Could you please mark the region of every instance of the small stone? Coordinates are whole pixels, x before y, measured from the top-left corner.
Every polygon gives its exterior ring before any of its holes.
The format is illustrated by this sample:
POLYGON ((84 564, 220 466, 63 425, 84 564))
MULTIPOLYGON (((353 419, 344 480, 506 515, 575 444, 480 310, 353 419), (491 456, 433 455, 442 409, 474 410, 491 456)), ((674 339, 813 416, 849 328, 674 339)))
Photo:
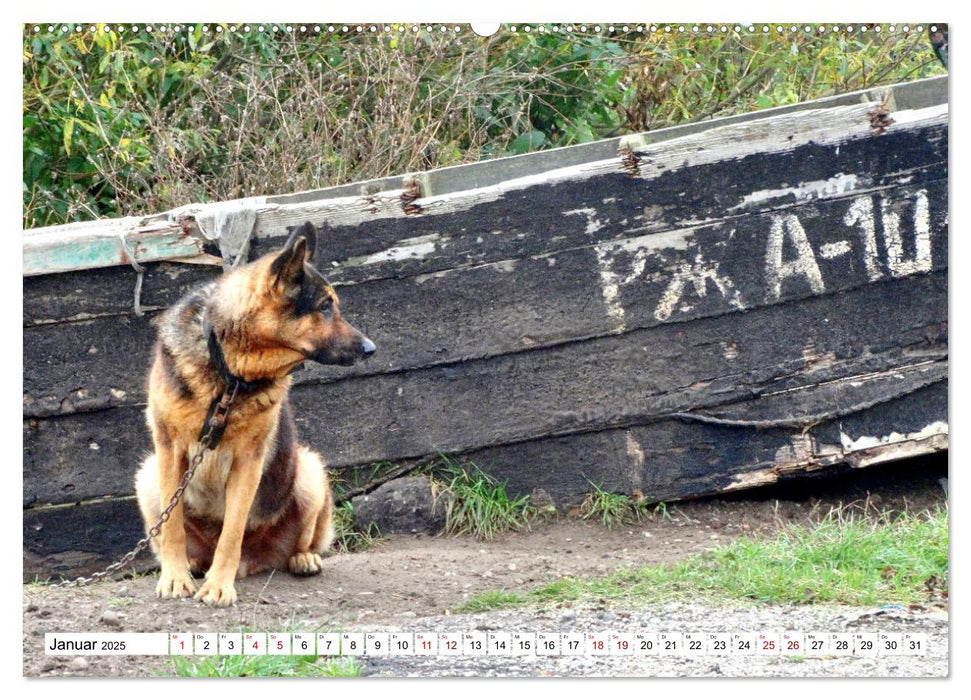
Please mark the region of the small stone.
POLYGON ((104 625, 119 627, 121 623, 121 617, 118 612, 112 609, 108 609, 101 616, 100 620, 104 625))
POLYGON ((514 563, 510 563, 507 568, 511 571, 515 571, 517 569, 517 565, 514 563))
POLYGON ((72 670, 80 671, 89 670, 90 664, 86 658, 82 656, 77 656, 70 661, 69 666, 72 670))
POLYGON ((365 531, 374 523, 382 534, 437 534, 445 527, 445 499, 436 497, 430 481, 427 477, 404 477, 386 482, 372 492, 352 499, 355 528, 365 531))
POLYGON ((555 513, 557 509, 554 501, 547 491, 541 487, 537 487, 532 490, 529 496, 530 504, 541 511, 555 513))

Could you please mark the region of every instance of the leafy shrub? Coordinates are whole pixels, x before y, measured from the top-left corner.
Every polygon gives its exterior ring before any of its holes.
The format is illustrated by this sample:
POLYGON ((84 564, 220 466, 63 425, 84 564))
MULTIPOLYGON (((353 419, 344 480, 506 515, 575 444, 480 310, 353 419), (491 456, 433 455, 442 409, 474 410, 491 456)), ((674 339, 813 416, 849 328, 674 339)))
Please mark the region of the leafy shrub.
POLYGON ((74 29, 36 32, 28 24, 23 41, 23 194, 25 227, 160 211, 188 203, 299 191, 575 143, 942 73, 921 32, 734 33, 624 32, 502 32, 486 40, 466 32, 416 32, 400 25, 367 36, 326 32, 232 31, 230 25, 194 25, 190 31, 134 31, 131 25, 74 29))

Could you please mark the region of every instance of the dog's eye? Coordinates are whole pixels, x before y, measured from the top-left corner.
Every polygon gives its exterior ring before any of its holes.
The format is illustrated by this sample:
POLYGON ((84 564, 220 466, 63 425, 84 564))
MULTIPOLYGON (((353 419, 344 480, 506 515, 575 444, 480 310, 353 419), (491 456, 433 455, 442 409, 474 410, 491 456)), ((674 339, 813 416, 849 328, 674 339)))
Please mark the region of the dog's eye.
POLYGON ((319 311, 326 317, 332 316, 334 307, 333 300, 332 298, 328 298, 319 306, 319 311))

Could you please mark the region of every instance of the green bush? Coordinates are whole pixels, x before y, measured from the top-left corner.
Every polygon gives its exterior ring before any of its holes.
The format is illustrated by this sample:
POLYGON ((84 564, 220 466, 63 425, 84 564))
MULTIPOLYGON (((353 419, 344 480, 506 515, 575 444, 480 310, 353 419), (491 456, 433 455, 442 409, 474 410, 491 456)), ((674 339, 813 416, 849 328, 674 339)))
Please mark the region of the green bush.
POLYGON ((412 32, 410 26, 364 35, 319 32, 231 31, 231 25, 194 25, 190 31, 168 32, 83 26, 49 32, 26 25, 23 46, 23 214, 25 227, 160 211, 188 203, 299 191, 571 144, 942 73, 922 32, 713 32, 606 32, 503 31, 485 40, 468 32, 412 32))

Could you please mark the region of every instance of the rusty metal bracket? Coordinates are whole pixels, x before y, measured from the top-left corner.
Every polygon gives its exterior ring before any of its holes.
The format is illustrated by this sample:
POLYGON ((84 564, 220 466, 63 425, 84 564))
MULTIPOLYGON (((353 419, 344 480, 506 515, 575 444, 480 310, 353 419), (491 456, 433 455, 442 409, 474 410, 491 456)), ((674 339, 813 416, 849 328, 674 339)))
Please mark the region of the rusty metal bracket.
POLYGON ((422 184, 418 176, 411 175, 403 179, 403 191, 400 197, 402 204, 402 209, 406 215, 416 215, 422 213, 422 209, 415 201, 423 196, 422 184))
POLYGON ((617 154, 621 160, 621 166, 622 170, 632 177, 637 177, 640 173, 640 167, 643 157, 636 152, 637 146, 643 146, 643 139, 632 135, 621 138, 618 145, 617 154))
POLYGON ((877 135, 885 132, 886 128, 896 122, 889 116, 892 93, 888 92, 882 103, 872 110, 867 112, 867 115, 870 119, 870 125, 877 135))

